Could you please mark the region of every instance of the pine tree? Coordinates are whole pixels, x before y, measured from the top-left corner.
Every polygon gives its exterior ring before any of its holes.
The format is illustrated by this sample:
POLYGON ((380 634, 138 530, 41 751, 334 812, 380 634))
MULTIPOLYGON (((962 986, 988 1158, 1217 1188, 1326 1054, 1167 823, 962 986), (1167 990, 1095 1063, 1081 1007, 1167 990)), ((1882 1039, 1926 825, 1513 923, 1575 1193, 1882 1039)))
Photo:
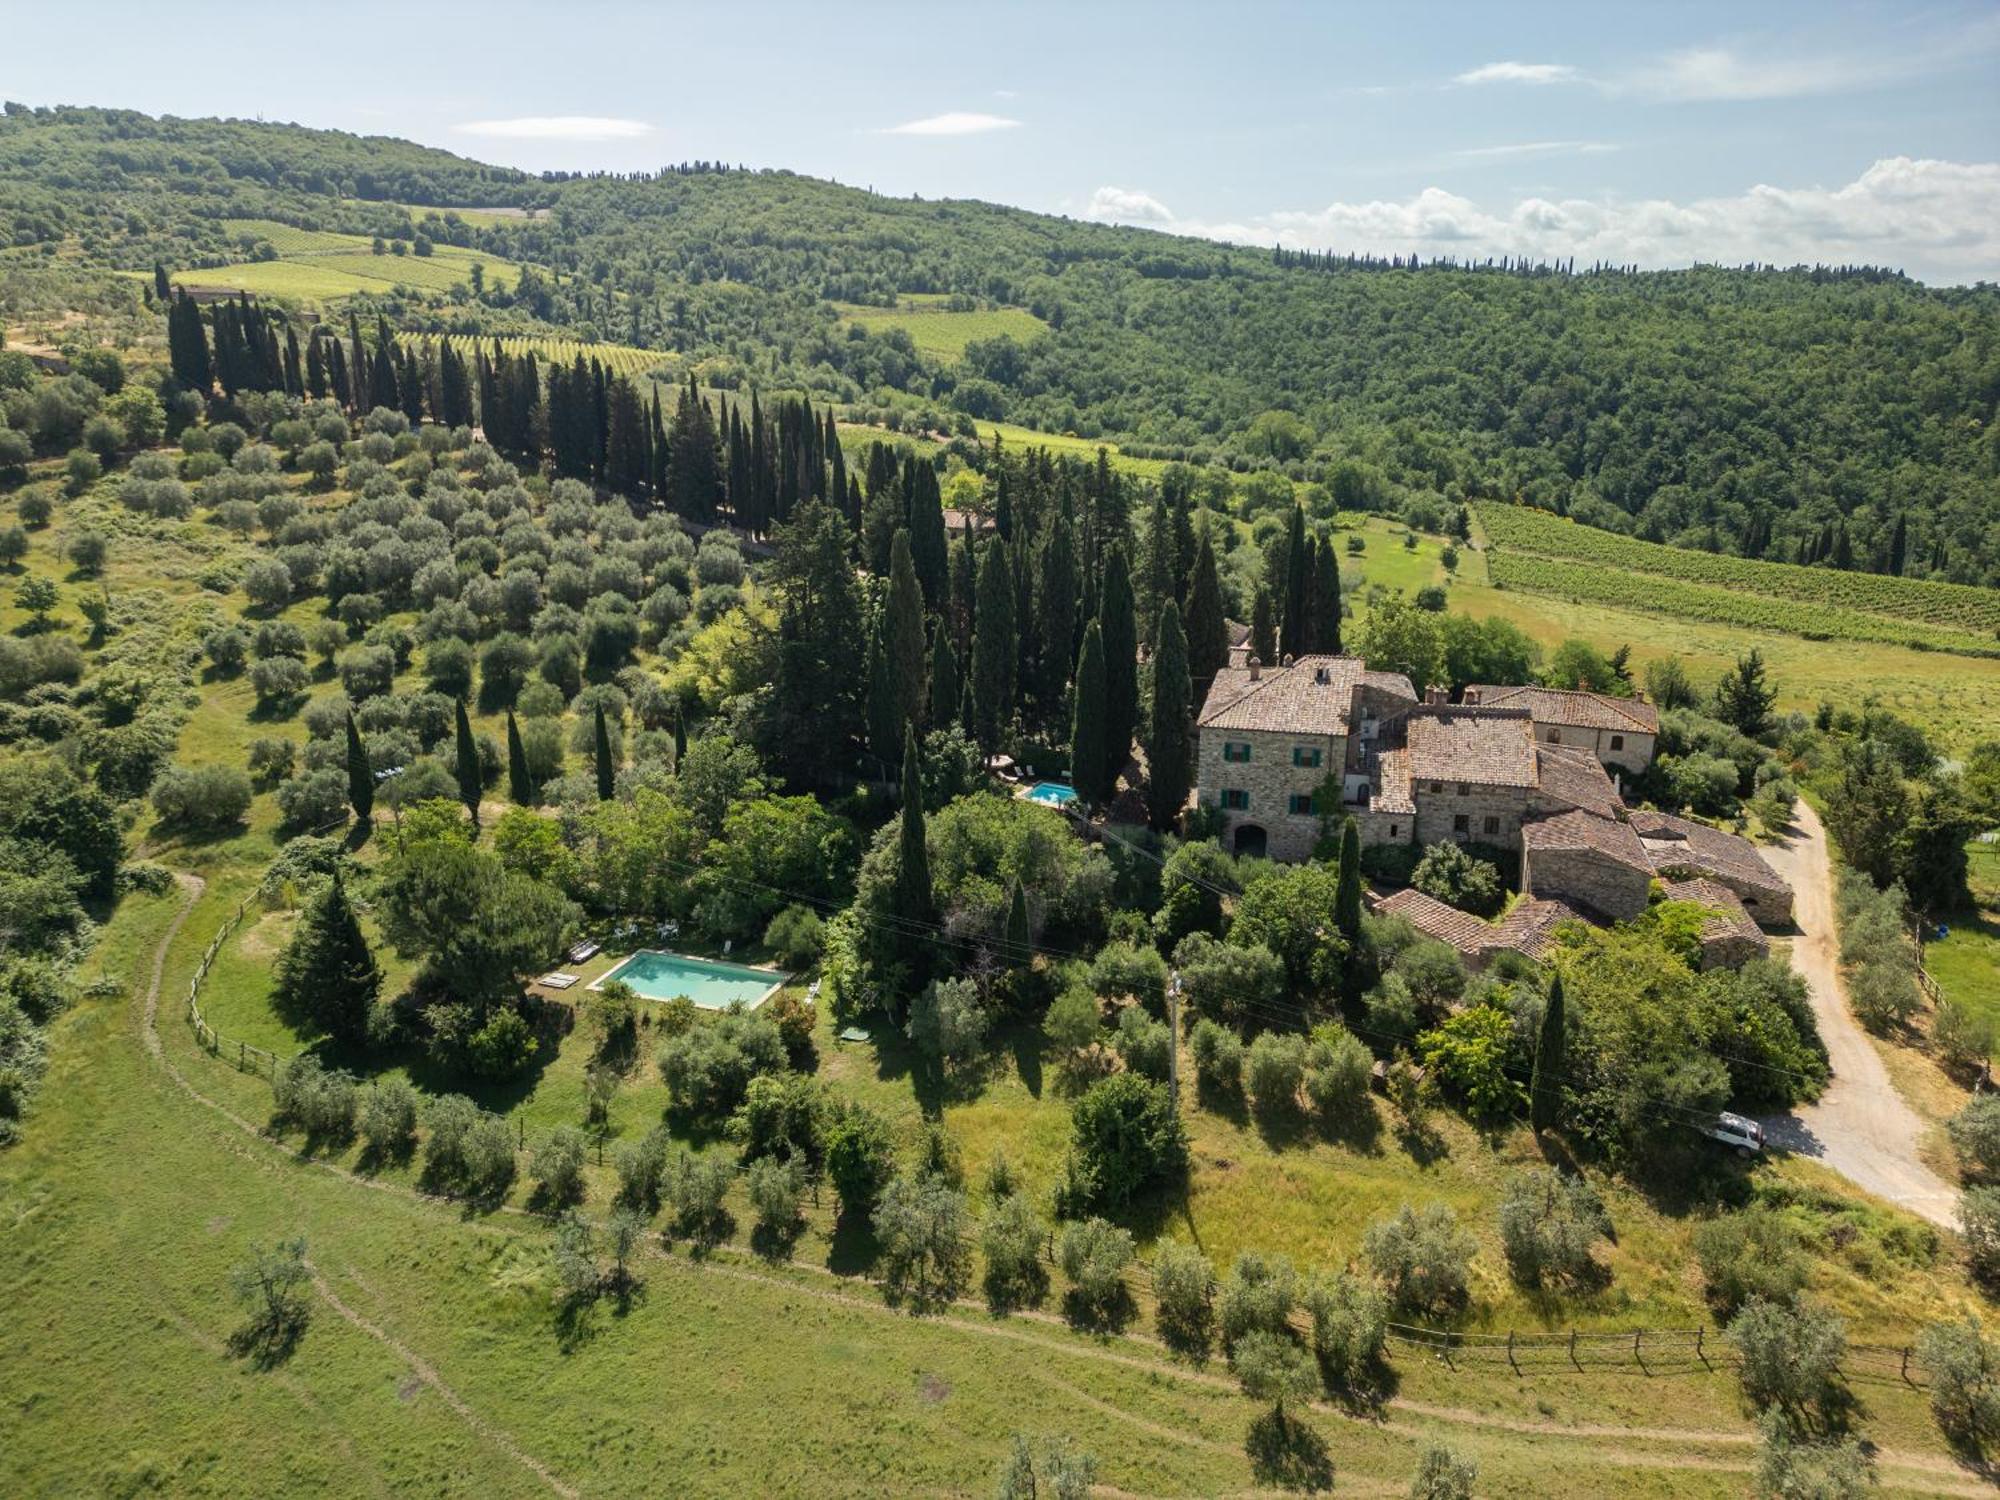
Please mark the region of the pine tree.
POLYGON ((1761 651, 1753 647, 1718 683, 1715 690, 1717 715, 1749 737, 1756 738, 1768 728, 1777 693, 1767 682, 1761 651))
POLYGON ((928 722, 933 729, 945 728, 955 721, 961 690, 959 668, 948 630, 941 619, 932 626, 928 722))
POLYGON ((904 945, 913 958, 922 954, 924 940, 915 934, 931 921, 934 911, 934 896, 926 837, 921 770, 916 735, 912 729, 906 733, 901 787, 902 803, 899 836, 899 857, 896 887, 896 911, 899 924, 907 935, 904 945))
POLYGON ((595 708, 594 736, 596 788, 599 801, 610 801, 614 795, 616 766, 614 761, 608 723, 603 705, 600 701, 595 708))
POLYGON ((1014 589, 1009 569, 1007 544, 995 537, 983 547, 979 562, 969 688, 974 706, 975 739, 988 754, 996 752, 1011 715, 1014 695, 1014 671, 1017 654, 1014 589))
POLYGON ((1114 545, 1109 553, 1099 611, 1106 686, 1105 737, 1106 775, 1112 789, 1129 757, 1137 725, 1138 695, 1137 632, 1132 591, 1123 545, 1114 545))
POLYGON ((1560 1122, 1562 1080, 1566 1065, 1565 1005, 1562 979, 1559 972, 1551 980, 1536 1043, 1530 1093, 1530 1117, 1533 1128, 1538 1132, 1555 1129, 1560 1122))
POLYGON ((536 800, 534 785, 528 768, 523 744, 513 710, 508 709, 506 726, 509 784, 510 797, 518 806, 532 806, 536 800))
POLYGON ((293 937, 275 967, 276 991, 281 1008, 311 1029, 322 1031, 349 1047, 366 1043, 382 976, 344 889, 338 869, 324 887, 307 901, 293 937))
POLYGON ((1188 654, 1178 604, 1170 596, 1161 602, 1151 663, 1150 723, 1147 738, 1149 785, 1148 801, 1154 828, 1168 831, 1178 820, 1192 785, 1193 757, 1190 741, 1192 717, 1188 654))
POLYGON ((1340 844, 1339 866, 1335 897, 1335 926, 1348 943, 1350 956, 1359 951, 1362 917, 1362 883, 1360 838, 1356 820, 1350 815, 1343 819, 1340 844))
POLYGON ((475 831, 480 823, 479 809, 483 787, 483 775, 477 747, 463 701, 455 701, 456 718, 455 772, 460 798, 470 815, 475 831))
POLYGON ((1076 668, 1070 747, 1071 781, 1079 797, 1090 807, 1100 806, 1108 801, 1112 787, 1106 748, 1107 688, 1101 624, 1093 619, 1086 626, 1076 668))

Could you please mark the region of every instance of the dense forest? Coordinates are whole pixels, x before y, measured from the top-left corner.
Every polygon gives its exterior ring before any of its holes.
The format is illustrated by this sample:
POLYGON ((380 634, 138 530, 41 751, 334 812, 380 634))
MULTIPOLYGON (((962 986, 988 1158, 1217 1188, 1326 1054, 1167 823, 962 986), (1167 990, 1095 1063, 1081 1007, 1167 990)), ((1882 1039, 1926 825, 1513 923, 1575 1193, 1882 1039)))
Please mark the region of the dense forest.
POLYGON ((124 271, 221 265, 263 252, 223 222, 265 218, 307 228, 470 246, 533 268, 511 289, 356 299, 403 329, 473 335, 529 326, 674 352, 705 385, 790 392, 853 409, 933 409, 1117 441, 1129 452, 1323 482, 1341 504, 1402 508, 1474 498, 1518 500, 1657 541, 1750 556, 1987 584, 2000 580, 2000 289, 1930 289, 1878 269, 1697 269, 1679 272, 1457 266, 1289 256, 964 202, 894 199, 786 173, 694 164, 646 176, 531 177, 397 141, 257 123, 156 119, 126 111, 8 108, 0 123, 0 237, 15 258, 67 254, 124 271), (955 307, 1025 307, 1046 325, 1034 339, 974 339, 955 360, 919 353, 905 329, 843 322, 837 303, 889 306, 915 293, 950 295, 955 307))

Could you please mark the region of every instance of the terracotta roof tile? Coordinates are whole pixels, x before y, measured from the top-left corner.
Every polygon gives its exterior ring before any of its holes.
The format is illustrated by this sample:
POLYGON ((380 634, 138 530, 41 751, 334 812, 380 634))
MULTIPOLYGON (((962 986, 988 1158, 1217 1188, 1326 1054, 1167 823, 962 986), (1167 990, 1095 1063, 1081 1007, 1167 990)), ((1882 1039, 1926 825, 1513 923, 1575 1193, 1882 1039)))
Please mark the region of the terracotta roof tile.
POLYGON ((1668 900, 1694 903, 1710 910, 1700 934, 1703 943, 1733 936, 1749 939, 1763 949, 1768 949, 1768 941, 1735 893, 1726 887, 1706 878, 1697 877, 1684 880, 1663 882, 1663 890, 1668 900))
POLYGON ((1790 889, 1748 840, 1728 831, 1671 814, 1650 810, 1640 810, 1630 813, 1631 825, 1640 837, 1654 867, 1664 873, 1689 872, 1722 876, 1776 892, 1790 889))
POLYGON ((1412 712, 1406 725, 1411 772, 1414 781, 1462 782, 1485 786, 1534 787, 1537 777, 1531 724, 1525 712, 1454 707, 1424 707, 1412 712))
POLYGON ((1201 728, 1336 736, 1347 734, 1354 690, 1364 673, 1363 662, 1352 657, 1310 656, 1298 659, 1291 667, 1264 667, 1254 680, 1247 666, 1228 666, 1217 672, 1197 721, 1201 728))
POLYGON ((1595 729, 1658 733, 1658 712, 1653 705, 1637 698, 1622 698, 1594 692, 1541 687, 1476 684, 1465 688, 1464 700, 1486 706, 1527 707, 1535 722, 1595 729))
POLYGON ((1496 936, 1499 946, 1541 961, 1555 946, 1555 927, 1565 921, 1592 921, 1582 910, 1562 900, 1551 898, 1532 898, 1517 903, 1496 925, 1496 936))
POLYGON ((1593 755, 1581 749, 1537 743, 1535 747, 1539 790, 1546 796, 1607 818, 1615 818, 1622 810, 1623 804, 1604 767, 1593 755))
POLYGON ((1580 810, 1570 811, 1526 822, 1521 831, 1524 850, 1586 850, 1604 855, 1635 869, 1651 872, 1653 865, 1644 846, 1629 824, 1580 810))
POLYGON ((1376 914, 1402 917, 1420 932, 1444 942, 1468 956, 1479 956, 1496 948, 1496 928, 1481 919, 1452 907, 1414 888, 1406 888, 1375 903, 1376 914))

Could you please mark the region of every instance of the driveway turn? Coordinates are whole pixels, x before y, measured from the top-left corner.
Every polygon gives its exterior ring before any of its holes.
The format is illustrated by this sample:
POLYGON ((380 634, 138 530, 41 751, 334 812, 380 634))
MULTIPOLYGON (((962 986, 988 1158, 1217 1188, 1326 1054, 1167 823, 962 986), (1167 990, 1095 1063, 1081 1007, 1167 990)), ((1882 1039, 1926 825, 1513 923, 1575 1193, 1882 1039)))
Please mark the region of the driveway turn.
POLYGON ((1762 1118, 1771 1145, 1817 1159, 1868 1191, 1941 1226, 1956 1229, 1957 1191, 1922 1162, 1917 1152, 1925 1123, 1896 1091, 1878 1052, 1849 1008, 1838 966, 1831 867, 1825 832, 1814 810, 1802 801, 1795 806, 1793 834, 1766 850, 1769 863, 1793 887, 1797 934, 1791 942, 1791 963, 1807 982, 1820 1032, 1828 1051, 1833 1076, 1820 1099, 1785 1114, 1762 1118))

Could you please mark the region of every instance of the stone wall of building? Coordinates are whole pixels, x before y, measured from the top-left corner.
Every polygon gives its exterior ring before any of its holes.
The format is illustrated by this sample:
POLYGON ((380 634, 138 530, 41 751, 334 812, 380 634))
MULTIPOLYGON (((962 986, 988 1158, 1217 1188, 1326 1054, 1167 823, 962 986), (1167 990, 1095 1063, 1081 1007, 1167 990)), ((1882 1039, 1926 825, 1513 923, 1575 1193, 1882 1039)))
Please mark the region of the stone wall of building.
POLYGON ((1511 848, 1518 846, 1522 820, 1529 810, 1528 788, 1493 787, 1445 781, 1441 791, 1432 791, 1432 781, 1414 781, 1411 796, 1417 808, 1415 834, 1418 844, 1482 842, 1511 848), (1461 829, 1458 819, 1466 819, 1461 829))
POLYGON ((1330 772, 1337 777, 1346 755, 1346 737, 1239 730, 1220 730, 1204 726, 1198 734, 1197 795, 1200 806, 1222 810, 1225 829, 1224 848, 1236 850, 1238 830, 1249 824, 1265 831, 1266 851, 1273 859, 1294 861, 1308 858, 1318 837, 1319 819, 1313 812, 1295 813, 1290 810, 1292 797, 1314 795, 1330 772), (1293 765, 1293 750, 1302 746, 1321 749, 1321 764, 1317 767, 1293 765), (1234 789, 1248 794, 1248 809, 1222 808, 1222 792, 1234 789), (1248 761, 1225 761, 1223 744, 1249 744, 1252 754, 1248 761))
POLYGON ((1642 772, 1650 765, 1654 755, 1655 739, 1654 734, 1633 730, 1594 729, 1568 725, 1536 724, 1535 737, 1539 742, 1589 750, 1602 763, 1635 774, 1642 772))
POLYGON ((1582 904, 1617 920, 1629 920, 1646 910, 1651 882, 1650 874, 1590 849, 1523 849, 1521 882, 1524 893, 1540 898, 1554 898, 1582 904))

